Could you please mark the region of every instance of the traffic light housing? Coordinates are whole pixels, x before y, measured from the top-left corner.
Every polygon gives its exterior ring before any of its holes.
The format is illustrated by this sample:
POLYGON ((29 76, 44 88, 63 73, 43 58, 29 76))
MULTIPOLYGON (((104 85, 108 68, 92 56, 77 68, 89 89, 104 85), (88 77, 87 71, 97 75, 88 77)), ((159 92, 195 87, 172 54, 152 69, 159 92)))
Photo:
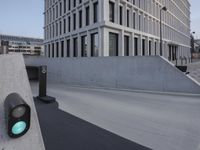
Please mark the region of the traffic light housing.
POLYGON ((7 131, 8 136, 12 138, 17 138, 22 136, 29 130, 30 126, 31 111, 30 107, 23 99, 20 95, 16 93, 12 93, 7 96, 4 102, 5 116, 6 125, 7 131))

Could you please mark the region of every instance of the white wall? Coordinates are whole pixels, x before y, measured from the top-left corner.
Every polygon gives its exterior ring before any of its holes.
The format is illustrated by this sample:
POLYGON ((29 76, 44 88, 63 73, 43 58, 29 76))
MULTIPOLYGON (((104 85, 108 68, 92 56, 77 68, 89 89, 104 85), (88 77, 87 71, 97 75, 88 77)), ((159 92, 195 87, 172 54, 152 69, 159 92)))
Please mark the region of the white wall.
POLYGON ((40 129, 34 103, 33 102, 33 98, 29 83, 25 69, 25 67, 22 55, 18 54, 14 54, 16 55, 0 55, 0 150, 43 150, 45 149, 40 129), (3 108, 5 98, 9 95, 8 94, 12 93, 15 92, 21 95, 31 108, 31 125, 29 131, 23 136, 19 138, 15 139, 13 139, 9 138, 7 134, 5 129, 6 127, 4 117, 4 106, 3 108))
POLYGON ((48 58, 42 57, 38 58, 30 57, 26 58, 25 61, 27 65, 38 65, 43 64, 48 66, 48 81, 53 82, 63 83, 71 85, 91 86, 113 88, 127 89, 144 90, 170 92, 196 93, 200 93, 200 86, 194 81, 189 78, 184 74, 172 65, 162 58, 158 56, 140 56, 126 57, 108 57, 86 58, 48 58))

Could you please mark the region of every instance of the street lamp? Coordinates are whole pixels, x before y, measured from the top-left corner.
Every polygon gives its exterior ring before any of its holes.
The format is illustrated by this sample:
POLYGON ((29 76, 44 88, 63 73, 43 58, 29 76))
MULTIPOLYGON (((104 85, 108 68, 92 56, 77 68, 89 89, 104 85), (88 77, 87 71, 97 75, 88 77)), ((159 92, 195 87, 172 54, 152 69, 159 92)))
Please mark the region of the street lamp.
POLYGON ((162 56, 162 42, 163 44, 162 39, 162 11, 167 11, 167 8, 165 6, 161 8, 160 11, 160 56, 162 56))

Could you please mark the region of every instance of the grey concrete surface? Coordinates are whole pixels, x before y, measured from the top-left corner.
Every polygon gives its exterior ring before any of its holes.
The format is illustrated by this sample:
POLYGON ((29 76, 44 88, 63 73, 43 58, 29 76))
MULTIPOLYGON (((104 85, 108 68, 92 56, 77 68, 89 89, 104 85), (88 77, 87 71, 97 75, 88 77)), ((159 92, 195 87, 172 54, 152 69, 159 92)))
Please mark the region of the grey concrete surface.
POLYGON ((191 73, 189 75, 193 78, 200 83, 200 62, 196 62, 194 63, 188 64, 188 70, 187 71, 191 73))
MULTIPOLYGON (((48 84, 48 95, 56 97, 59 104, 59 108, 78 117, 98 126, 109 131, 128 139, 140 144, 156 150, 200 150, 200 95, 184 94, 186 95, 159 93, 154 93, 134 92, 100 89, 95 89, 75 87, 70 87, 63 84, 48 84)), ((31 83, 32 91, 36 97, 38 94, 38 83, 31 83)))
POLYGON ((150 91, 172 92, 191 93, 200 93, 200 88, 199 84, 189 78, 166 60, 158 56, 137 56, 133 57, 108 57, 86 58, 46 58, 42 57, 38 58, 31 57, 25 58, 26 65, 38 65, 42 64, 48 66, 48 81, 54 83, 62 83, 70 85, 78 85, 90 87, 106 87, 124 89, 151 90, 150 91))
POLYGON ((34 103, 33 102, 32 94, 30 86, 25 69, 24 61, 22 55, 18 54, 14 55, 0 55, 0 150, 43 150, 45 149, 40 129, 36 112, 34 103), (16 92, 20 94, 25 101, 30 105, 31 109, 31 125, 29 130, 25 135, 21 137, 16 139, 12 139, 8 137, 5 124, 4 115, 4 108, 3 104, 6 97, 12 92, 16 92))

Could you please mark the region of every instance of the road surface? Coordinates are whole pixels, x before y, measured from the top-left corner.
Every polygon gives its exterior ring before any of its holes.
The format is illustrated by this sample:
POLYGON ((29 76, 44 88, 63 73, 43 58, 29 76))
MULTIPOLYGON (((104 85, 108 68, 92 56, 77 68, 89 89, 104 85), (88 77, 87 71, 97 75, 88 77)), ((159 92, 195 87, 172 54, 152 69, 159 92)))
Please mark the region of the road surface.
MULTIPOLYGON (((111 90, 90 88, 72 87, 60 84, 48 84, 48 95, 56 97, 59 104, 59 108, 66 112, 85 120, 100 127, 125 138, 155 150, 200 150, 200 95, 172 94, 152 93, 111 90)), ((34 95, 38 95, 38 83, 31 83, 32 90, 34 95)))

